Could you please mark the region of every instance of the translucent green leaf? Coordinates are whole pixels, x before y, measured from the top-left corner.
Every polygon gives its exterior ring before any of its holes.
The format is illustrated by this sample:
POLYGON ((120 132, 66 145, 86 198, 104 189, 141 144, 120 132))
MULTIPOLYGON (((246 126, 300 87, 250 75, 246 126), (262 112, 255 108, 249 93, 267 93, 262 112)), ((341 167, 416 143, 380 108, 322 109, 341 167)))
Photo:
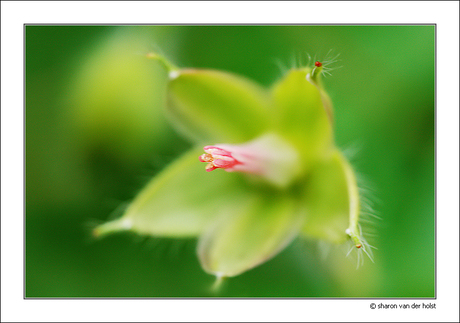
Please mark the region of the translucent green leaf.
POLYGON ((244 78, 231 74, 218 71, 189 69, 177 71, 178 75, 170 81, 168 89, 168 111, 177 129, 195 141, 210 144, 218 142, 234 143, 245 142, 257 136, 267 129, 268 114, 267 116, 268 96, 265 90, 256 84, 244 78))
POLYGON ((306 167, 310 167, 317 159, 322 159, 327 152, 332 148, 333 138, 332 126, 326 110, 322 102, 321 94, 317 87, 309 82, 306 77, 310 69, 296 69, 290 71, 273 89, 274 112, 276 115, 277 124, 280 132, 288 138, 299 150, 303 157, 306 167))
POLYGON ((340 243, 346 240, 348 236, 346 232, 347 229, 355 230, 357 226, 359 211, 359 196, 358 189, 354 173, 348 162, 337 149, 335 150, 330 159, 322 163, 317 164, 311 171, 305 184, 304 204, 307 212, 307 220, 303 229, 302 233, 309 237, 320 239, 336 243, 340 243))
POLYGON ((203 149, 194 149, 169 166, 152 180, 137 196, 120 219, 102 225, 95 230, 95 234, 99 235, 114 231, 125 230, 131 230, 139 233, 158 236, 179 237, 195 236, 200 234, 212 220, 231 209, 240 196, 246 193, 245 186, 240 174, 234 173, 228 173, 223 170, 217 170, 211 173, 205 172, 205 166, 197 159, 203 149))
POLYGON ((228 277, 238 275, 268 260, 288 245, 298 233, 301 228, 304 217, 297 211, 297 204, 292 197, 271 191, 264 191, 259 194, 250 196, 242 203, 234 203, 232 216, 220 218, 201 238, 198 247, 198 253, 201 264, 204 270, 219 277, 228 277))

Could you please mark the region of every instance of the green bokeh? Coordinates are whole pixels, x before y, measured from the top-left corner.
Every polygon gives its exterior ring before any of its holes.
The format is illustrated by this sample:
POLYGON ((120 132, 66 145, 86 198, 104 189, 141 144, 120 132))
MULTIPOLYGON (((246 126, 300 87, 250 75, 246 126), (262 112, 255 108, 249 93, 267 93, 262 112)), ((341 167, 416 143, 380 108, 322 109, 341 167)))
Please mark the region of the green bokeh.
MULTIPOLYGON (((130 50, 137 61, 147 50, 159 49, 176 64, 185 67, 203 67, 230 71, 253 79, 268 87, 282 75, 276 63, 278 59, 289 67, 296 60, 306 61, 306 53, 321 59, 332 49, 341 60, 324 83, 334 105, 335 137, 338 146, 353 151, 352 164, 373 192, 369 197, 382 220, 374 220, 370 228, 377 236, 368 238, 376 248, 374 265, 368 260, 358 269, 352 255, 345 259, 346 250, 334 248, 323 261, 320 254, 326 249, 315 242, 297 241, 269 262, 225 282, 220 297, 434 297, 435 238, 434 164, 435 26, 97 26, 26 26, 26 297, 208 297, 213 278, 200 268, 195 252, 196 240, 176 240, 140 237, 132 234, 118 234, 94 241, 90 233, 93 226, 119 214, 124 204, 130 201, 149 179, 190 146, 166 121, 161 111, 163 75, 152 61, 152 74, 142 73, 138 82, 152 83, 152 89, 127 84, 115 107, 110 105, 91 107, 99 110, 87 121, 75 118, 85 106, 109 90, 102 76, 99 91, 79 91, 83 76, 88 69, 100 68, 93 58, 99 55, 122 55, 130 50), (152 103, 151 111, 131 102, 145 102, 140 97, 152 103), (145 121, 141 130, 137 129, 134 115, 145 121)), ((117 63, 112 70, 124 68, 117 63)))

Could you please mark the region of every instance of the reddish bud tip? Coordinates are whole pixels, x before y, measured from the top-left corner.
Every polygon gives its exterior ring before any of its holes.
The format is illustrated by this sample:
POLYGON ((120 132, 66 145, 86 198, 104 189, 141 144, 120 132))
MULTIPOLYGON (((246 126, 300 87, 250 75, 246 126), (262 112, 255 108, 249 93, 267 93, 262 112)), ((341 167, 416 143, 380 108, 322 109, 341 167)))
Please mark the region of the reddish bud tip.
POLYGON ((315 64, 316 67, 321 67, 322 65, 322 63, 318 61, 316 61, 315 64))
POLYGON ((235 165, 240 164, 232 155, 230 151, 213 146, 206 146, 203 150, 207 153, 202 155, 199 158, 200 161, 210 163, 206 167, 206 171, 209 172, 218 168, 228 169, 231 170, 235 165))

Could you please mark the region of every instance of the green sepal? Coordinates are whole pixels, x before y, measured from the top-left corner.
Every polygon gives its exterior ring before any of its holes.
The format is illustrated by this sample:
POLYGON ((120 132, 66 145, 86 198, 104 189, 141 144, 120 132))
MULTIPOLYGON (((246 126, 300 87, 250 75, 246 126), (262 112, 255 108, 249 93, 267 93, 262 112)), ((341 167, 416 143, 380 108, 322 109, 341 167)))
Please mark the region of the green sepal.
POLYGON ((200 237, 198 248, 198 254, 201 265, 205 271, 218 277, 230 277, 238 275, 269 260, 287 246, 297 235, 302 226, 304 217, 298 210, 297 201, 290 195, 269 190, 246 196, 246 199, 234 204, 231 214, 216 221, 212 227, 200 237))
POLYGON ((192 150, 170 165, 150 181, 147 185, 135 198, 122 217, 114 221, 103 224, 95 229, 95 236, 122 230, 130 230, 142 234, 169 237, 190 237, 199 235, 218 216, 227 209, 233 209, 236 198, 244 192, 240 189, 245 187, 244 179, 237 173, 229 173, 222 170, 217 170, 211 173, 205 172, 205 165, 198 160, 198 156, 202 153, 202 147, 192 150))
POLYGON ((302 231, 305 236, 312 238, 319 239, 335 243, 343 243, 349 236, 345 230, 349 229, 356 232, 358 222, 359 212, 359 194, 356 179, 353 171, 349 163, 339 150, 335 150, 330 159, 316 165, 312 169, 305 182, 305 188, 303 200, 307 215, 307 219, 302 231))
POLYGON ((193 141, 206 144, 212 144, 221 142, 230 143, 241 143, 252 139, 264 132, 268 126, 268 94, 262 87, 247 79, 229 73, 211 70, 186 69, 173 72, 174 76, 169 82, 167 112, 177 129, 193 141))
POLYGON ((307 169, 311 167, 315 162, 322 159, 329 153, 333 146, 333 133, 331 121, 323 103, 320 91, 316 85, 307 80, 307 75, 311 70, 306 68, 304 69, 294 69, 288 72, 286 76, 278 83, 274 87, 272 91, 275 118, 280 133, 281 133, 294 144, 302 156, 304 164, 307 169))

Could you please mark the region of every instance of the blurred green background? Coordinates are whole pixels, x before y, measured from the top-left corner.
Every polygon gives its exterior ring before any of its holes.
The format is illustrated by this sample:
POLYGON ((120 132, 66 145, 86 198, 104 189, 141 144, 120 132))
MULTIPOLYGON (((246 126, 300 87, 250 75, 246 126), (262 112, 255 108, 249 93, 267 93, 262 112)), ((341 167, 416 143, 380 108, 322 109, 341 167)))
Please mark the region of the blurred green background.
POLYGON ((379 297, 435 297, 434 138, 435 58, 435 26, 39 26, 25 26, 26 68, 26 263, 25 271, 26 297, 379 297), (336 142, 340 147, 355 151, 351 162, 373 192, 369 198, 381 220, 376 220, 367 228, 375 234, 367 239, 377 247, 374 264, 367 258, 364 265, 356 270, 356 255, 345 257, 348 248, 334 247, 327 257, 323 257, 325 247, 315 242, 296 241, 280 254, 265 264, 227 281, 218 295, 208 292, 214 278, 201 270, 195 254, 196 241, 140 237, 130 233, 116 234, 97 241, 91 237, 91 229, 97 224, 120 215, 123 209, 149 179, 190 146, 168 123, 162 113, 166 74, 158 64, 145 58, 147 51, 158 50, 180 67, 199 67, 225 70, 249 77, 268 87, 282 75, 276 61, 292 66, 293 56, 305 61, 306 53, 321 59, 331 49, 341 60, 325 83, 335 107, 336 142))

